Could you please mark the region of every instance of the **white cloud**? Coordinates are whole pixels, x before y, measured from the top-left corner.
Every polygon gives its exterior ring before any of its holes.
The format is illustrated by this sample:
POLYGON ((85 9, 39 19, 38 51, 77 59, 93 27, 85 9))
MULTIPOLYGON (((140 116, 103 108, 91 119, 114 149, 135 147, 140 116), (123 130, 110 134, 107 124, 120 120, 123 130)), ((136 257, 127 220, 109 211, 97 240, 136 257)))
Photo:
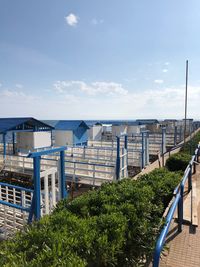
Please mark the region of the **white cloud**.
POLYGON ((126 95, 128 94, 128 90, 124 89, 122 85, 118 83, 112 82, 93 82, 89 84, 86 83, 82 81, 58 81, 54 83, 54 88, 57 92, 62 93, 68 93, 70 92, 77 93, 79 92, 85 95, 93 96, 100 95, 113 96, 122 95, 126 95))
POLYGON ((93 18, 91 21, 92 24, 95 25, 101 24, 105 21, 103 19, 97 20, 99 19, 93 18))
POLYGON ((79 17, 72 13, 69 14, 69 15, 65 17, 65 19, 68 25, 72 26, 76 26, 78 24, 79 18, 79 17))
POLYGON ((6 89, 4 90, 0 93, 1 98, 12 99, 17 100, 17 98, 20 100, 25 101, 23 100, 27 101, 31 101, 35 99, 38 99, 38 97, 33 95, 25 94, 23 91, 15 90, 6 89))
POLYGON ((163 69, 162 71, 163 73, 167 73, 168 71, 168 69, 163 69))
POLYGON ((164 65, 168 66, 169 64, 170 66, 170 62, 165 62, 164 65))
MULTIPOLYGON (((0 89, 0 96, 1 116, 5 117, 12 116, 32 116, 41 119, 47 118, 52 119, 120 119, 145 118, 178 118, 182 119, 184 116, 184 107, 185 85, 181 85, 176 87, 170 87, 156 88, 144 91, 141 87, 136 90, 126 90, 121 84, 114 82, 98 82, 88 83, 81 81, 57 81, 54 86, 54 91, 48 92, 40 96, 36 93, 28 93, 20 89, 0 89)), ((200 99, 200 86, 188 86, 188 117, 200 119, 198 110, 200 99)))
POLYGON ((163 84, 165 82, 161 79, 156 79, 155 78, 154 83, 159 84, 163 84))
POLYGON ((16 86, 15 84, 16 88, 21 89, 23 88, 23 85, 21 84, 16 84, 16 86))

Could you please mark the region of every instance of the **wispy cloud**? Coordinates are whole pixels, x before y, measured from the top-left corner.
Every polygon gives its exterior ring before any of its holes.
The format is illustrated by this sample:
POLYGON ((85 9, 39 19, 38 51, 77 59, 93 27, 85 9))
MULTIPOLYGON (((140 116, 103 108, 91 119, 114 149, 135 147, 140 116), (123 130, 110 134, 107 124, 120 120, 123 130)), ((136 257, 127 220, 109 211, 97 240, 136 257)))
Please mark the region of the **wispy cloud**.
POLYGON ((76 15, 72 13, 69 14, 69 15, 65 17, 65 19, 68 25, 75 27, 78 23, 79 19, 80 18, 76 15))
POLYGON ((2 87, 2 85, 4 84, 0 83, 0 87, 2 87))
MULTIPOLYGON (((165 118, 183 118, 184 110, 185 85, 181 85, 176 87, 170 87, 156 88, 148 90, 139 90, 135 91, 131 90, 127 90, 120 84, 113 82, 98 82, 88 83, 81 81, 57 81, 54 86, 54 92, 46 94, 44 102, 44 96, 39 96, 35 93, 28 93, 22 89, 0 89, 0 103, 2 116, 32 116, 37 118, 62 119, 117 119, 137 118, 151 118, 155 117, 160 119, 165 118)), ((199 119, 198 108, 200 100, 200 87, 194 86, 188 86, 188 116, 199 119)))
POLYGON ((91 21, 92 24, 95 25, 101 24, 105 22, 104 21, 103 19, 99 19, 93 18, 91 21))
POLYGON ((170 62, 165 62, 164 65, 168 66, 169 64, 170 66, 170 62))
POLYGON ((23 85, 21 84, 15 84, 15 87, 19 89, 22 89, 23 87, 23 85))
POLYGON ((156 79, 155 78, 154 83, 159 84, 163 84, 165 82, 161 79, 156 79))
POLYGON ((167 73, 168 71, 168 69, 163 69, 162 71, 163 73, 167 73))
POLYGON ((75 93, 80 92, 84 94, 89 96, 104 95, 109 96, 126 95, 128 94, 128 90, 124 89, 122 85, 122 84, 117 83, 113 82, 102 82, 96 81, 98 82, 93 82, 89 84, 85 82, 81 81, 56 81, 53 86, 56 91, 60 93, 72 92, 75 93))

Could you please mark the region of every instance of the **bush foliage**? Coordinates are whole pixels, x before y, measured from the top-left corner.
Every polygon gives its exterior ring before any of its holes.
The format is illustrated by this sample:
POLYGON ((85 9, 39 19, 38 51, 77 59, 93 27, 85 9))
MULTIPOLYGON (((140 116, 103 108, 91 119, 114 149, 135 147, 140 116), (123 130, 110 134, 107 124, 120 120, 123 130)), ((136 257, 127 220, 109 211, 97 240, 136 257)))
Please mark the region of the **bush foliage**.
POLYGON ((183 153, 193 155, 197 146, 200 141, 200 132, 199 132, 192 138, 191 139, 191 140, 185 143, 183 147, 182 147, 180 151, 183 153))
POLYGON ((170 171, 184 171, 189 163, 189 162, 191 159, 191 155, 193 155, 194 154, 198 144, 200 141, 200 132, 198 132, 193 138, 184 144, 180 150, 180 152, 169 157, 166 162, 166 168, 170 171))
POLYGON ((191 159, 191 156, 189 154, 183 153, 178 153, 176 154, 175 154, 169 157, 166 162, 166 166, 169 171, 184 171, 186 168, 188 164, 191 159))
POLYGON ((146 175, 140 176, 137 181, 126 179, 116 183, 103 184, 100 189, 91 191, 79 197, 72 201, 66 200, 61 201, 50 216, 45 216, 38 222, 28 227, 23 233, 19 233, 11 240, 5 241, 0 244, 0 266, 71 266, 92 266, 142 266, 144 261, 150 257, 154 248, 156 237, 163 222, 161 218, 165 208, 172 196, 174 190, 180 179, 180 174, 170 172, 165 169, 158 169, 146 175))

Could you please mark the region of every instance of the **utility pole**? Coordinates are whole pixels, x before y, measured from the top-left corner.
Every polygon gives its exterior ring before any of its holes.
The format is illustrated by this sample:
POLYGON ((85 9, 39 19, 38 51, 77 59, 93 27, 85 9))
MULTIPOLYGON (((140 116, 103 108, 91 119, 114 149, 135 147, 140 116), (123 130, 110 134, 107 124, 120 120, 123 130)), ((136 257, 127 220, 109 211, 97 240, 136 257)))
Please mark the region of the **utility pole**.
POLYGON ((188 82, 188 60, 186 60, 186 80, 185 95, 185 116, 184 131, 184 143, 185 145, 186 135, 186 128, 187 124, 186 126, 187 112, 187 96, 188 82))

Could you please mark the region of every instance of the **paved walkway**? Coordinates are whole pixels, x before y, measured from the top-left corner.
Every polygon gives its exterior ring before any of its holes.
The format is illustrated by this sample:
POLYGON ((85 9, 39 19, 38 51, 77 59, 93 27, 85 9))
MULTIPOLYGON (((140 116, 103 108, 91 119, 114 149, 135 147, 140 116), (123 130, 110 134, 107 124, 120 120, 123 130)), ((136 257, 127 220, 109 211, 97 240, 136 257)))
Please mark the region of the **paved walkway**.
MULTIPOLYGON (((168 236, 166 242, 167 240, 166 248, 162 256, 160 263, 160 267, 200 267, 200 165, 198 165, 196 174, 193 177, 194 192, 193 193, 196 197, 195 202, 195 206, 193 203, 193 212, 197 213, 198 221, 198 227, 191 226, 185 224, 181 233, 177 233, 177 224, 174 223, 171 228, 168 236)), ((187 208, 186 212, 187 214, 191 212, 191 205, 185 205, 187 208)))

